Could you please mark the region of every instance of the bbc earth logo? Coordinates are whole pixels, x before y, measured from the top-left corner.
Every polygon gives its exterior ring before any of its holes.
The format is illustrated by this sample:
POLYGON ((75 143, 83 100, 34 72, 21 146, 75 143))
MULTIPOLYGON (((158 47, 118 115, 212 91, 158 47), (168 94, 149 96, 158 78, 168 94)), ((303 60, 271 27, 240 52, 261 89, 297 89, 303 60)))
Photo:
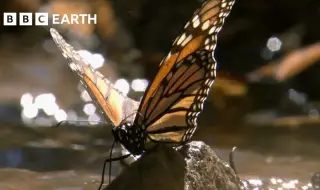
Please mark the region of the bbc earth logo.
POLYGON ((3 25, 6 26, 45 26, 52 25, 79 24, 77 25, 84 24, 97 24, 97 15, 95 14, 58 14, 40 13, 22 12, 18 13, 12 12, 6 12, 4 13, 3 14, 3 25))

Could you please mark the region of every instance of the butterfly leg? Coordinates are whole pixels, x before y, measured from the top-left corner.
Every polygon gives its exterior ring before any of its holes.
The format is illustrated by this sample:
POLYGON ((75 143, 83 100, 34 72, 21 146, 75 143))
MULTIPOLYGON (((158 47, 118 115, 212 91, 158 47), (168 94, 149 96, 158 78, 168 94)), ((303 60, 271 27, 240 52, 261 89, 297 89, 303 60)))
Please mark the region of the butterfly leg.
POLYGON ((132 154, 128 154, 126 155, 121 156, 114 158, 109 158, 104 161, 102 172, 101 182, 99 186, 98 190, 102 190, 101 189, 103 185, 104 181, 105 168, 107 163, 110 163, 109 170, 109 182, 110 184, 111 176, 111 162, 116 161, 122 160, 130 156, 132 154))

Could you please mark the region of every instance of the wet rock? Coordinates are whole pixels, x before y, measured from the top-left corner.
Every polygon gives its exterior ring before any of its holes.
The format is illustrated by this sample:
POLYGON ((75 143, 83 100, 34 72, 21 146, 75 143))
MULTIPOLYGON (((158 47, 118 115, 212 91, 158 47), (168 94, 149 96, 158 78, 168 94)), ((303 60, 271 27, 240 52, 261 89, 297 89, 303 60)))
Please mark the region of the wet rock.
POLYGON ((312 187, 316 190, 320 189, 320 172, 315 173, 312 177, 311 180, 312 187))
POLYGON ((202 142, 194 141, 177 148, 177 151, 161 145, 153 150, 148 152, 137 161, 131 165, 116 178, 103 190, 128 190, 137 189, 142 190, 146 189, 159 190, 203 190, 201 189, 210 190, 223 189, 227 190, 232 189, 241 189, 242 183, 233 170, 226 162, 218 158, 216 154, 209 146, 202 142))

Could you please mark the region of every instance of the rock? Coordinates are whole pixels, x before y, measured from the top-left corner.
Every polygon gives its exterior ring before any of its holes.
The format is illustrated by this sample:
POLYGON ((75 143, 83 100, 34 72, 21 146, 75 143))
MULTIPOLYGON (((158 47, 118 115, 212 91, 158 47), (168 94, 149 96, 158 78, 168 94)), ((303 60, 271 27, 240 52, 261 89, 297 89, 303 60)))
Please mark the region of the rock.
POLYGON ((130 190, 134 189, 145 190, 183 190, 211 190, 222 189, 226 190, 233 189, 241 189, 242 183, 233 170, 225 161, 221 160, 209 146, 202 142, 198 141, 193 141, 177 148, 177 151, 171 148, 161 145, 146 153, 142 157, 132 164, 110 183, 104 190, 130 190))
POLYGON ((316 190, 320 189, 320 172, 318 172, 314 174, 311 179, 311 183, 314 190, 316 190))

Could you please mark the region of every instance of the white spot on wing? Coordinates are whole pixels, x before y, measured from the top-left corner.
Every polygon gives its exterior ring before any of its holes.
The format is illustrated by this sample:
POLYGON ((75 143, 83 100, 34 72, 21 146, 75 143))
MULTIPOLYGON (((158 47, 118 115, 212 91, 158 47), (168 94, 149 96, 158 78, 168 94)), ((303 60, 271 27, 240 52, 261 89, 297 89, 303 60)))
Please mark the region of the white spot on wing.
POLYGON ((205 41, 205 45, 209 44, 210 40, 210 39, 207 38, 205 41))
POLYGON ((189 26, 190 22, 187 22, 184 28, 187 28, 189 26))
POLYGON ((195 15, 192 20, 192 22, 196 22, 194 21, 199 20, 199 16, 197 15, 195 15))
POLYGON ((215 26, 211 27, 211 29, 209 30, 209 34, 211 34, 215 32, 216 28, 216 26, 215 26))
POLYGON ((202 25, 201 29, 204 30, 208 29, 209 25, 210 25, 210 21, 208 20, 202 25))
POLYGON ((200 25, 200 20, 198 15, 197 15, 193 18, 192 22, 193 20, 193 27, 196 28, 200 25))
POLYGON ((184 32, 180 37, 178 41, 177 40, 177 45, 180 45, 185 38, 186 38, 186 34, 184 32))
POLYGON ((192 38, 192 35, 191 34, 186 38, 185 39, 181 45, 181 46, 185 46, 192 38))

